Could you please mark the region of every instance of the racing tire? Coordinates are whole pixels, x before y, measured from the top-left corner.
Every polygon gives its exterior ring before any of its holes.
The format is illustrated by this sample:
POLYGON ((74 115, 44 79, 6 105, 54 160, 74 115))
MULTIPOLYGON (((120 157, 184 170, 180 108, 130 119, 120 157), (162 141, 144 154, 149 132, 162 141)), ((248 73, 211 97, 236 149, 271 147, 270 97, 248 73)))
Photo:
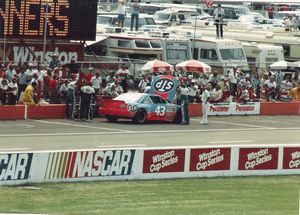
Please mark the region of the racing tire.
POLYGON ((145 123, 146 121, 147 116, 147 112, 143 109, 139 109, 136 114, 134 120, 136 122, 140 124, 145 123))
POLYGON ((175 117, 173 121, 175 123, 179 123, 177 124, 181 123, 182 119, 182 113, 180 108, 177 112, 175 117))
POLYGON ((118 117, 112 116, 106 116, 106 119, 110 122, 116 122, 118 119, 118 117))

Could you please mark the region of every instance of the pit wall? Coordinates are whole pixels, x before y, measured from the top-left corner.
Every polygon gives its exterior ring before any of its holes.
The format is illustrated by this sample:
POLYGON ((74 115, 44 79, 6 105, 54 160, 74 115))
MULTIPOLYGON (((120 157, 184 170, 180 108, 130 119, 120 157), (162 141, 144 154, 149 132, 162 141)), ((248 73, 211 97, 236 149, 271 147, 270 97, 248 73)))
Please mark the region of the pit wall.
POLYGON ((64 151, 0 153, 0 185, 13 185, 29 183, 60 182, 89 181, 104 180, 133 180, 175 178, 206 177, 243 176, 266 175, 286 175, 295 174, 300 175, 300 145, 246 145, 241 146, 210 146, 176 147, 151 148, 105 149, 64 151))
MULTIPOLYGON (((233 102, 231 103, 222 103, 210 104, 208 114, 211 115, 300 115, 300 102, 255 102, 251 103, 243 104, 233 102)), ((52 104, 54 105, 31 106, 22 105, 10 106, 0 106, 0 120, 11 120, 34 119, 61 119, 65 118, 66 108, 64 104, 52 104)), ((202 105, 198 103, 193 103, 189 105, 190 116, 202 116, 202 105)))

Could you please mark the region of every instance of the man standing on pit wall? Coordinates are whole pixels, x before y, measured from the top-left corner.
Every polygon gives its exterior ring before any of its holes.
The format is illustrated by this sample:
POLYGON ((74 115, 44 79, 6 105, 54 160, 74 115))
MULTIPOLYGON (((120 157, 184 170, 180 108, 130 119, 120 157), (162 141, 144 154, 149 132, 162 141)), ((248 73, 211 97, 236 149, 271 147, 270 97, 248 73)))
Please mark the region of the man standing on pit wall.
POLYGON ((139 14, 140 6, 138 2, 138 0, 135 0, 133 4, 131 6, 132 10, 131 17, 131 31, 133 31, 133 25, 135 19, 135 30, 138 31, 139 18, 139 14))
POLYGON ((204 86, 203 92, 201 96, 202 106, 202 112, 203 118, 201 122, 202 125, 207 125, 208 123, 208 112, 209 102, 210 98, 209 85, 205 85, 207 86, 204 86))
POLYGON ((221 6, 221 4, 218 4, 218 6, 215 10, 213 14, 214 20, 215 20, 216 30, 216 38, 219 39, 220 35, 222 40, 223 38, 223 19, 225 15, 224 9, 221 6))

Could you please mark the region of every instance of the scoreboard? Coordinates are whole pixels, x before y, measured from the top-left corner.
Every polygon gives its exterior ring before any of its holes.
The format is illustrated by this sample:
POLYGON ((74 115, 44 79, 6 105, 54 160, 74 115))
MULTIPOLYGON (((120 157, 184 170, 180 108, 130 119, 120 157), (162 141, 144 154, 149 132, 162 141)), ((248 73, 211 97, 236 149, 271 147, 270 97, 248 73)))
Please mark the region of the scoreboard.
POLYGON ((48 39, 86 40, 95 40, 96 32, 97 6, 97 0, 0 0, 0 37, 15 38, 19 39, 32 38, 42 39, 44 37, 45 25, 45 20, 47 23, 47 30, 46 34, 48 39))

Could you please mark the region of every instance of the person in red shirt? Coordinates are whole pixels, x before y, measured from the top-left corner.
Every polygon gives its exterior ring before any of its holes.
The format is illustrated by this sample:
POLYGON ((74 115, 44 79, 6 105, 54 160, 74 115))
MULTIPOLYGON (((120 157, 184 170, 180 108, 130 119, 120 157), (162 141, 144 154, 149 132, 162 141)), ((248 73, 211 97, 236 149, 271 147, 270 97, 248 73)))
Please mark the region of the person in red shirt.
POLYGON ((4 65, 2 64, 0 64, 0 78, 3 78, 5 74, 4 65))
POLYGON ((273 19, 274 11, 274 6, 271 4, 270 4, 267 9, 269 19, 273 19))
POLYGON ((54 104, 57 103, 58 91, 58 82, 57 77, 56 75, 52 75, 54 76, 50 78, 49 85, 49 91, 50 103, 54 104))
POLYGON ((91 67, 87 70, 89 70, 87 74, 85 74, 85 79, 87 82, 91 82, 91 80, 94 75, 94 69, 95 68, 91 67))

